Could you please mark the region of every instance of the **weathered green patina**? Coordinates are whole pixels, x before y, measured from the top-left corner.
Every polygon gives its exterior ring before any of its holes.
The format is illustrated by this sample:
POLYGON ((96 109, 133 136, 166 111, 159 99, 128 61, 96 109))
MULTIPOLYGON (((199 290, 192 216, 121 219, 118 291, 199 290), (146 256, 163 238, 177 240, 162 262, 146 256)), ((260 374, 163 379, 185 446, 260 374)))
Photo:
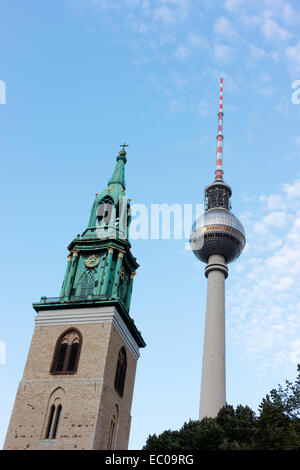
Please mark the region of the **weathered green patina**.
POLYGON ((133 280, 136 270, 139 266, 130 250, 131 246, 129 241, 130 209, 130 203, 125 194, 125 173, 126 153, 124 148, 118 153, 116 166, 105 190, 99 196, 97 193, 93 204, 87 228, 82 234, 77 236, 68 246, 69 253, 67 266, 59 298, 42 297, 40 302, 32 304, 36 311, 48 309, 77 308, 85 306, 116 305, 126 325, 129 329, 140 347, 144 347, 145 343, 140 333, 136 328, 129 314, 133 280))

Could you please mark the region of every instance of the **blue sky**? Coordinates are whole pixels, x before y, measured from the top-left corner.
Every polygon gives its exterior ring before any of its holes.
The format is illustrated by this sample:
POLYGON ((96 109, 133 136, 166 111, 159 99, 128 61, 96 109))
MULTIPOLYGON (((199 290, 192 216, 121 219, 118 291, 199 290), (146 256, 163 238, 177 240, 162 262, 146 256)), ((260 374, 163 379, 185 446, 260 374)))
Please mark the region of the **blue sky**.
MULTIPOLYGON (((31 304, 42 296, 57 296, 64 276, 68 243, 86 227, 94 195, 104 189, 112 172, 120 144, 125 140, 129 143, 126 171, 127 193, 133 202, 147 205, 163 203, 194 204, 203 202, 204 187, 213 180, 215 166, 219 77, 224 77, 224 178, 233 188, 232 210, 243 222, 247 236, 247 246, 240 259, 230 266, 226 287, 227 401, 234 405, 247 404, 256 410, 263 396, 287 378, 294 379, 300 356, 299 294, 300 254, 300 105, 292 102, 293 82, 300 79, 300 7, 297 1, 269 0, 151 0, 54 0, 1 2, 0 33, 1 54, 0 79, 6 84, 6 104, 0 104, 1 148, 2 283, 0 340, 6 344, 6 364, 0 364, 0 445, 4 439, 18 384, 21 378, 34 326, 34 313, 31 304)), ((178 428, 187 420, 198 416, 206 289, 204 267, 185 247, 186 240, 149 240, 132 240, 132 250, 140 264, 133 291, 131 313, 148 344, 138 363, 132 414, 130 448, 141 448, 148 434, 178 428)))

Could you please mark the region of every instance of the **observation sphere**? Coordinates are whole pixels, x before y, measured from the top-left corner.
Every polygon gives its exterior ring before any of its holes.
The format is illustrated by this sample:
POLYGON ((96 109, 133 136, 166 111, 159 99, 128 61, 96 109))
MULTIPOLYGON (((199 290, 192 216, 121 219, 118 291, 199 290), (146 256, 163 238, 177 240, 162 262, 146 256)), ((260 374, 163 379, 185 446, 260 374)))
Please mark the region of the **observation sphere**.
POLYGON ((239 257, 246 243, 245 232, 241 223, 232 213, 227 210, 217 209, 210 209, 198 218, 193 225, 190 237, 190 244, 196 257, 203 262, 207 263, 210 255, 220 254, 225 257, 225 263, 230 263, 239 257))

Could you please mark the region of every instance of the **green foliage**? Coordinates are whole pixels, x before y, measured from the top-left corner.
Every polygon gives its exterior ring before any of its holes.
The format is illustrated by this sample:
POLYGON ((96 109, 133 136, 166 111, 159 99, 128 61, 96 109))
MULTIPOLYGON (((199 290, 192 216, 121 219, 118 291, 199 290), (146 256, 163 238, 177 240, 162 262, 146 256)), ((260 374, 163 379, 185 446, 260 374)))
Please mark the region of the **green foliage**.
POLYGON ((273 389, 261 402, 258 416, 247 406, 238 405, 235 410, 231 405, 224 406, 219 412, 216 418, 204 418, 200 421, 190 421, 184 424, 179 431, 168 430, 159 435, 149 435, 143 450, 161 451, 182 450, 300 450, 300 365, 298 365, 298 376, 294 384, 285 380, 285 387, 279 385, 277 390, 273 389))

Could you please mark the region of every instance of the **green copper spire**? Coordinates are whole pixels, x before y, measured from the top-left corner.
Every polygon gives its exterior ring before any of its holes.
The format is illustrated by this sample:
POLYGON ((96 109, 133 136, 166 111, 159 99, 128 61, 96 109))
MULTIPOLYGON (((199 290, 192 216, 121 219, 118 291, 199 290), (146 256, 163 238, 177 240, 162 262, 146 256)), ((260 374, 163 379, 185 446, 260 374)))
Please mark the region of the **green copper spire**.
POLYGON ((106 188, 101 193, 96 195, 91 212, 88 226, 84 232, 76 237, 68 246, 69 253, 67 265, 60 296, 55 298, 43 297, 39 303, 34 304, 34 308, 38 311, 44 309, 92 307, 106 305, 115 305, 129 330, 141 348, 145 346, 144 341, 129 315, 129 311, 134 278, 136 270, 139 266, 130 249, 131 245, 128 239, 128 228, 130 221, 129 211, 130 205, 125 193, 125 182, 126 144, 122 144, 122 148, 117 156, 115 168, 106 188))

